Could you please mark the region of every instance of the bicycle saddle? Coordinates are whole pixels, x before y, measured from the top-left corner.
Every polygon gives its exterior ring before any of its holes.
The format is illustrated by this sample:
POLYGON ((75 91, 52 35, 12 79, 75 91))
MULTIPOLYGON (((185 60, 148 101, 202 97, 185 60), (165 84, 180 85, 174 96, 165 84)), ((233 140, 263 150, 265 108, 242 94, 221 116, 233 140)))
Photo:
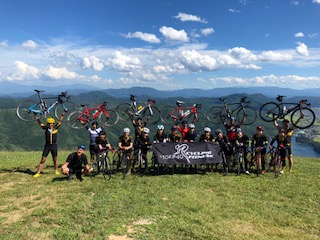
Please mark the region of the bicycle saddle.
POLYGON ((42 92, 46 92, 43 90, 39 90, 35 89, 34 91, 38 93, 42 92))
POLYGON ((177 100, 176 103, 179 107, 180 106, 183 104, 184 104, 184 102, 179 100, 177 100))
POLYGON ((284 97, 287 97, 285 96, 277 95, 279 96, 275 99, 281 102, 282 101, 284 97))
POLYGON ((131 101, 135 101, 135 97, 137 97, 131 94, 130 99, 131 101))

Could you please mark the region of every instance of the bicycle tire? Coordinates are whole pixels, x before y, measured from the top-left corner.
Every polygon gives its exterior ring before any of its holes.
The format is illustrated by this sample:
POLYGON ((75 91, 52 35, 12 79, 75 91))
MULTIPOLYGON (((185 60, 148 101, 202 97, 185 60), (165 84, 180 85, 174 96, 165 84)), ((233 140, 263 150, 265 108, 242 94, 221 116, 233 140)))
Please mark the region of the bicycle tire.
POLYGON ((315 120, 315 114, 313 110, 309 108, 305 107, 297 109, 291 114, 291 122, 293 126, 300 129, 304 129, 308 128, 314 124, 315 120), (301 118, 298 122, 296 122, 298 118, 301 118), (301 114, 302 115, 302 119, 301 116, 301 114), (302 110, 302 114, 301 113, 302 110))
POLYGON ((119 117, 116 111, 112 109, 108 109, 107 112, 108 112, 108 116, 102 112, 99 114, 98 118, 100 122, 102 127, 109 127, 113 126, 117 124, 119 120, 119 117))
POLYGON ((109 180, 112 176, 112 172, 113 172, 111 163, 110 162, 107 152, 104 158, 104 173, 105 175, 109 175, 109 180))
POLYGON ((121 157, 120 153, 116 152, 113 154, 112 163, 112 165, 116 165, 116 170, 119 171, 121 163, 121 157))
POLYGON ((126 175, 128 170, 127 158, 126 154, 122 154, 121 159, 121 168, 123 176, 124 179, 126 175))
POLYGON ((226 157, 223 151, 222 150, 221 156, 222 154, 222 171, 224 176, 227 176, 228 174, 228 166, 227 162, 226 157))
POLYGON ((279 154, 277 152, 275 155, 275 165, 274 170, 276 179, 280 174, 281 168, 281 159, 279 154))
POLYGON ((146 122, 147 120, 149 124, 155 124, 159 122, 160 118, 160 109, 159 111, 158 107, 154 106, 150 106, 152 113, 152 115, 149 108, 147 106, 146 108, 142 113, 142 117, 146 122))
POLYGON ((256 120, 257 118, 257 114, 256 110, 252 107, 248 106, 249 107, 242 108, 237 111, 236 118, 239 123, 242 123, 242 125, 249 125, 253 124, 256 120))
POLYGON ((97 164, 96 165, 97 169, 97 173, 100 173, 102 168, 102 157, 103 153, 99 153, 97 156, 97 164))
POLYGON ((41 104, 40 102, 36 103, 38 102, 31 100, 25 100, 20 103, 19 104, 16 109, 16 115, 22 120, 26 122, 30 122, 35 121, 35 118, 34 113, 39 113, 37 112, 41 113, 36 115, 41 116, 42 116, 43 108, 42 110, 41 104), (29 109, 32 108, 32 110, 29 109), (36 112, 33 112, 34 111, 36 112))
POLYGON ((218 106, 214 106, 210 108, 206 115, 207 118, 210 123, 217 124, 219 124, 223 121, 221 120, 223 113, 223 107, 218 106))
POLYGON ((260 153, 257 159, 256 166, 256 173, 257 177, 259 177, 260 171, 260 165, 261 159, 261 155, 260 153))
POLYGON ((121 103, 116 107, 116 111, 119 117, 119 119, 125 121, 129 121, 131 117, 133 111, 132 106, 130 103, 121 103), (131 115, 130 113, 131 111, 131 115))
POLYGON ((242 155, 239 153, 238 152, 237 161, 237 175, 239 176, 241 172, 242 159, 243 159, 242 155))
POLYGON ((265 168, 267 172, 271 172, 270 171, 272 160, 272 154, 271 156, 270 152, 269 152, 265 154, 265 168))
POLYGON ((67 122, 70 127, 74 129, 81 129, 87 126, 89 122, 90 121, 88 121, 84 123, 83 123, 79 120, 79 116, 81 116, 82 112, 83 111, 78 110, 77 111, 71 112, 68 116, 68 120, 67 122))
POLYGON ((165 124, 173 124, 178 121, 179 121, 180 117, 178 112, 175 107, 171 106, 165 106, 165 107, 161 109, 160 113, 160 117, 161 121, 165 124))
POLYGON ((279 104, 273 102, 270 102, 263 104, 259 110, 259 114, 262 120, 266 121, 267 122, 271 122, 275 120, 279 117, 280 111, 280 109, 279 104))
MULTIPOLYGON (((60 117, 63 112, 64 112, 64 111, 66 107, 67 112, 72 112, 77 111, 76 103, 75 105, 74 103, 70 101, 67 101, 63 102, 64 107, 63 105, 62 107, 62 104, 58 104, 55 108, 54 111, 55 117, 58 121, 60 117)), ((67 122, 69 121, 68 117, 67 119, 65 116, 62 120, 62 122, 67 122)), ((71 120, 73 120, 74 119, 70 119, 71 120)))

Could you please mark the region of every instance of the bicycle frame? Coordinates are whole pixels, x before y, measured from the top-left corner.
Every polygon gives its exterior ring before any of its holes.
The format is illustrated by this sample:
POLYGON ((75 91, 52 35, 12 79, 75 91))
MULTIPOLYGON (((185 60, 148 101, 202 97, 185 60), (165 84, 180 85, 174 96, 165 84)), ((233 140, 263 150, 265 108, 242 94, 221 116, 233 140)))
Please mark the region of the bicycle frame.
POLYGON ((181 121, 186 118, 191 117, 189 116, 194 115, 194 121, 195 119, 197 123, 199 121, 198 114, 197 110, 201 108, 201 104, 193 104, 193 106, 181 106, 182 102, 178 101, 177 102, 178 107, 171 112, 170 115, 174 120, 175 121, 181 121), (177 118, 174 114, 177 110, 178 112, 178 116, 177 118))
POLYGON ((148 109, 150 113, 151 117, 153 115, 153 111, 151 107, 153 105, 157 102, 156 101, 152 99, 148 99, 148 100, 145 104, 140 110, 138 110, 137 105, 137 103, 134 95, 132 95, 131 94, 130 99, 132 102, 131 107, 133 110, 133 112, 129 112, 127 113, 133 116, 138 116, 142 113, 143 113, 148 109))
POLYGON ((89 107, 84 109, 82 113, 78 116, 78 120, 85 123, 90 122, 98 118, 98 116, 102 113, 106 115, 106 117, 109 117, 109 114, 105 107, 106 106, 106 102, 103 103, 99 105, 101 106, 97 107, 89 107), (96 111, 95 112, 92 116, 91 113, 92 111, 96 111))
POLYGON ((301 100, 297 103, 287 102, 283 102, 283 98, 286 96, 279 96, 276 98, 279 102, 278 105, 280 109, 279 116, 278 114, 278 118, 283 119, 284 119, 285 116, 288 115, 297 109, 301 109, 301 107, 307 106, 305 107, 309 107, 312 105, 309 103, 307 103, 307 99, 303 100, 301 100), (289 104, 290 106, 291 107, 287 108, 289 104))
POLYGON ((219 100, 223 102, 223 106, 222 108, 224 109, 224 113, 221 113, 221 116, 220 116, 222 120, 226 120, 224 119, 226 118, 230 119, 233 114, 237 111, 241 109, 245 109, 245 107, 246 107, 250 104, 250 100, 248 101, 246 101, 247 97, 242 97, 239 103, 227 103, 226 100, 228 98, 219 98, 219 100), (234 106, 237 105, 237 107, 232 110, 228 107, 233 106, 234 106))

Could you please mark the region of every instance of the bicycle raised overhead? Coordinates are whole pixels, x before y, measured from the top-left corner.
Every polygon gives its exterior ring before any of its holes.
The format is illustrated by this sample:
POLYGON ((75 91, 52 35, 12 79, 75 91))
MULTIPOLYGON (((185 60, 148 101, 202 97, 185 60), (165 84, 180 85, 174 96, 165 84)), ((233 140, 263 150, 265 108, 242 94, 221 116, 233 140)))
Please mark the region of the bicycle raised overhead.
POLYGON ((225 122, 228 118, 230 121, 231 117, 235 117, 240 124, 245 125, 250 125, 254 123, 257 117, 257 113, 255 109, 249 105, 252 101, 248 100, 246 95, 245 97, 241 98, 240 102, 232 103, 227 103, 227 98, 219 98, 219 100, 223 102, 223 106, 215 106, 211 107, 206 115, 208 121, 214 124, 219 124, 225 122), (233 106, 235 106, 233 109, 229 108, 233 106))
POLYGON ((301 100, 297 103, 287 102, 283 102, 283 99, 285 96, 278 95, 277 100, 280 103, 272 102, 268 102, 262 105, 260 109, 259 114, 262 119, 267 122, 271 122, 278 119, 285 119, 286 116, 291 114, 290 119, 292 125, 300 129, 304 129, 309 127, 313 125, 315 121, 315 115, 314 111, 310 108, 311 104, 306 100, 301 100))
POLYGON ((71 112, 68 116, 68 122, 69 126, 75 129, 79 129, 83 128, 97 119, 100 122, 101 126, 106 127, 114 126, 119 120, 118 114, 117 114, 115 110, 107 108, 107 102, 102 102, 99 106, 95 107, 85 107, 85 105, 81 105, 82 109, 78 109, 77 111, 71 112))
POLYGON ((154 124, 158 122, 160 118, 160 111, 157 106, 155 106, 156 101, 153 99, 149 99, 145 102, 140 103, 136 101, 136 96, 132 95, 130 97, 131 103, 127 102, 121 103, 117 106, 116 110, 118 114, 120 119, 123 120, 127 121, 131 119, 140 118, 144 120, 144 121, 148 121, 150 124, 154 124))
POLYGON ((200 112, 202 105, 203 104, 194 104, 191 106, 183 106, 184 102, 177 100, 176 103, 177 107, 169 106, 165 106, 165 107, 161 109, 161 115, 160 113, 161 121, 165 124, 170 124, 182 122, 183 120, 187 120, 187 122, 192 123, 198 122, 199 120, 199 115, 204 115, 200 112))
POLYGON ((34 90, 38 96, 38 102, 33 100, 29 99, 23 101, 17 106, 16 111, 17 116, 22 120, 28 122, 35 121, 35 114, 37 118, 42 117, 47 118, 53 110, 54 112, 54 117, 58 120, 63 112, 71 111, 76 111, 77 109, 76 105, 70 101, 70 97, 67 92, 63 92, 55 97, 42 97, 41 94, 45 91, 41 90, 34 90), (54 100, 53 103, 48 103, 48 100, 54 100))

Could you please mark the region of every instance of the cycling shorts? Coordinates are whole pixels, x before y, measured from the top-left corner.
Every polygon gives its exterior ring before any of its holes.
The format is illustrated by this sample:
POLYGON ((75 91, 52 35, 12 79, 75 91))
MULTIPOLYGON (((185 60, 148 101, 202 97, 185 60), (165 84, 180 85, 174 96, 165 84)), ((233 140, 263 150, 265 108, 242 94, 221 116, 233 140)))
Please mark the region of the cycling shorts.
POLYGON ((57 157, 58 150, 57 149, 57 144, 52 144, 48 145, 45 145, 43 152, 42 156, 43 155, 45 157, 47 157, 50 152, 51 152, 52 157, 57 157))

